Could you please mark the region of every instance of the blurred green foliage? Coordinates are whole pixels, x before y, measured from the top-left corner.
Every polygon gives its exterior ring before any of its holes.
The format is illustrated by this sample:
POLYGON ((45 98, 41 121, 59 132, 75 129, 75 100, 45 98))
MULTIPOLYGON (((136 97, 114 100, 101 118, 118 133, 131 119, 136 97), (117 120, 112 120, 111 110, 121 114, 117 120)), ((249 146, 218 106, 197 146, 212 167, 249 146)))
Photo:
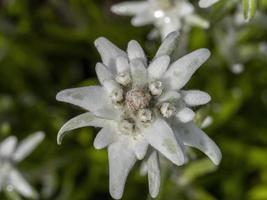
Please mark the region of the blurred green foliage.
MULTIPOLYGON (((79 108, 56 102, 55 94, 62 89, 84 85, 97 84, 94 69, 95 64, 101 60, 92 42, 99 36, 105 36, 124 50, 129 39, 137 39, 143 46, 151 59, 161 41, 147 41, 146 36, 151 27, 134 28, 130 25, 129 18, 116 16, 109 11, 110 6, 119 1, 111 0, 0 0, 0 135, 1 139, 13 134, 22 138, 35 131, 43 129, 46 133, 46 139, 35 152, 18 166, 32 185, 41 193, 41 199, 66 200, 80 200, 111 199, 108 193, 108 167, 106 150, 97 151, 91 145, 97 130, 90 128, 81 129, 73 132, 72 136, 66 138, 61 146, 56 145, 57 131, 64 122, 82 112, 79 108)), ((242 4, 242 0, 222 0, 209 10, 198 9, 204 17, 210 20, 212 25, 209 30, 193 28, 189 36, 188 48, 182 51, 188 52, 197 48, 205 47, 210 49, 212 53, 210 60, 195 74, 187 87, 200 89, 208 92, 214 100, 200 111, 213 118, 213 124, 205 130, 221 148, 223 155, 223 161, 217 169, 197 151, 192 151, 194 160, 191 164, 178 168, 167 164, 162 167, 162 185, 159 200, 172 200, 176 199, 187 200, 267 200, 267 67, 267 16, 267 0, 258 1, 258 9, 255 16, 248 24, 234 24, 236 14, 242 4), (243 73, 236 74, 231 71, 231 67, 236 62, 244 64, 243 73), (227 39, 235 39, 227 43, 227 39)), ((124 200, 144 200, 149 199, 146 177, 139 176, 139 163, 131 173, 126 185, 124 200)), ((20 199, 14 194, 1 193, 0 199, 20 199)))

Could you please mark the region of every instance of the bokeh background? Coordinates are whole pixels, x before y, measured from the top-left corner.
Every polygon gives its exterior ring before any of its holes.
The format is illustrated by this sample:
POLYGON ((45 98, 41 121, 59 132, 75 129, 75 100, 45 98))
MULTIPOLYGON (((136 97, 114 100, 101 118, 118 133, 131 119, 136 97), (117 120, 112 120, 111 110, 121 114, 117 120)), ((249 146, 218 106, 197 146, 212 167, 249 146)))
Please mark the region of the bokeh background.
MULTIPOLYGON (((18 166, 32 186, 38 190, 42 199, 57 200, 101 200, 111 199, 108 190, 108 167, 106 150, 97 151, 93 148, 92 141, 98 130, 90 128, 79 129, 65 138, 61 147, 56 144, 57 131, 65 121, 83 112, 80 108, 55 101, 55 96, 58 91, 67 88, 97 84, 94 68, 100 58, 93 44, 94 40, 101 35, 106 37, 125 50, 128 40, 135 39, 142 44, 148 56, 152 59, 161 40, 147 40, 147 35, 152 26, 136 28, 130 25, 130 18, 117 16, 110 12, 110 5, 120 1, 110 0, 0 0, 0 140, 14 134, 21 139, 38 130, 45 130, 46 138, 36 150, 18 166)), ((210 9, 198 9, 199 14, 211 22, 211 28, 207 30, 193 28, 187 36, 188 42, 181 50, 181 55, 204 46, 212 51, 212 55, 208 62, 201 67, 193 77, 186 88, 206 90, 212 97, 212 102, 200 109, 196 120, 200 123, 206 116, 210 116, 214 121, 205 131, 221 148, 223 159, 221 165, 216 167, 198 151, 192 150, 193 161, 186 166, 178 167, 166 164, 162 168, 162 186, 158 200, 267 200, 267 16, 267 0, 261 0, 255 17, 248 23, 236 22, 236 18, 240 13, 241 0, 222 0, 210 9)), ((149 200, 147 178, 140 175, 140 163, 138 163, 128 178, 123 199, 128 200, 149 200)), ((0 200, 15 199, 1 191, 0 200)), ((197 1, 190 1, 197 5, 197 1)))

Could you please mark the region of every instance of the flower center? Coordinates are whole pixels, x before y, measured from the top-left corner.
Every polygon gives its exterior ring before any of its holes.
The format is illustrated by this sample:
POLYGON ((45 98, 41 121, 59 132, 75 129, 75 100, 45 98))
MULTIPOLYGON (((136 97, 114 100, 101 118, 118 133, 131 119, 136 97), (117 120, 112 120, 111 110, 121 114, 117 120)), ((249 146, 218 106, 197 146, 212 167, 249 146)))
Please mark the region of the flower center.
POLYGON ((160 96, 162 94, 163 90, 163 86, 162 82, 158 81, 156 81, 151 83, 150 83, 148 87, 149 87, 149 89, 152 95, 156 96, 160 96))
POLYGON ((122 134, 135 136, 139 134, 141 129, 149 126, 153 122, 154 118, 161 114, 165 118, 169 118, 173 116, 176 112, 174 106, 167 102, 163 103, 158 108, 158 98, 165 92, 162 81, 157 80, 150 82, 143 88, 139 88, 133 87, 130 73, 120 73, 116 75, 115 81, 122 87, 116 87, 112 90, 111 94, 111 98, 114 105, 118 106, 122 109, 122 113, 121 120, 118 125, 118 131, 122 134))
POLYGON ((168 118, 170 118, 175 112, 175 107, 174 107, 169 103, 165 102, 167 103, 163 103, 160 108, 160 111, 163 116, 163 117, 168 118))
POLYGON ((131 135, 134 129, 134 123, 129 120, 125 120, 127 119, 123 120, 120 124, 120 128, 119 126, 121 132, 126 135, 131 135))
POLYGON ((126 98, 125 96, 127 108, 131 111, 135 112, 141 109, 145 108, 149 105, 151 98, 150 94, 149 93, 144 91, 140 89, 132 89, 126 93, 126 98))
POLYGON ((138 117, 140 121, 146 123, 151 121, 152 119, 152 112, 148 109, 142 109, 138 111, 138 117))

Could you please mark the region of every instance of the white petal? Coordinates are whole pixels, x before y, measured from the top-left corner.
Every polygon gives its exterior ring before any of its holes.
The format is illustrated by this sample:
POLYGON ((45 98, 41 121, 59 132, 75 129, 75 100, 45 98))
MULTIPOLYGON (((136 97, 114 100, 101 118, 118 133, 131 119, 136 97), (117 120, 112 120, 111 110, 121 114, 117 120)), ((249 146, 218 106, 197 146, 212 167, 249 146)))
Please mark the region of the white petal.
POLYGON ((169 126, 165 121, 161 119, 157 119, 150 127, 144 130, 145 134, 146 137, 151 146, 152 146, 160 152, 167 158, 175 164, 179 166, 183 164, 185 160, 183 151, 179 144, 177 142, 172 130, 169 126))
POLYGON ((115 117, 117 112, 112 104, 108 94, 106 90, 102 87, 98 86, 91 86, 87 87, 82 87, 78 88, 68 89, 62 91, 57 94, 56 99, 59 101, 70 103, 81 107, 94 113, 95 115, 108 118, 113 118, 115 117))
POLYGON ((220 163, 222 155, 220 150, 216 144, 200 129, 192 122, 190 122, 190 123, 182 125, 176 127, 176 132, 180 137, 185 145, 191 146, 197 148, 207 155, 213 162, 216 166, 220 163))
POLYGON ((138 13, 131 21, 132 25, 135 26, 142 26, 152 24, 154 20, 153 14, 148 10, 145 10, 145 11, 138 13))
POLYGON ((159 160, 158 155, 156 151, 154 151, 150 156, 147 163, 148 177, 149 187, 149 191, 152 198, 156 198, 159 192, 160 186, 160 171, 159 160))
POLYGON ((182 88, 190 79, 194 72, 209 58, 210 54, 209 50, 207 49, 199 49, 197 50, 184 56, 172 64, 166 73, 165 72, 164 78, 169 85, 171 89, 178 90, 182 88))
POLYGON ((115 89, 119 89, 120 87, 118 83, 114 80, 107 80, 103 82, 103 86, 110 95, 115 89))
POLYGON ((101 57, 103 62, 106 66, 110 68, 111 72, 114 73, 116 72, 116 65, 115 67, 116 58, 120 56, 127 57, 126 53, 120 49, 115 45, 112 43, 107 39, 103 37, 101 37, 96 40, 95 41, 95 45, 101 57))
POLYGON ((137 59, 135 58, 142 60, 145 64, 147 61, 144 51, 138 42, 134 40, 132 40, 128 43, 128 46, 127 50, 128 56, 130 60, 135 59, 137 59))
POLYGON ((194 13, 194 6, 190 3, 187 1, 181 1, 180 3, 179 1, 179 6, 178 6, 174 8, 179 15, 180 17, 184 17, 189 15, 193 13, 194 13))
POLYGON ((147 175, 148 171, 147 161, 145 161, 143 160, 140 167, 140 175, 143 176, 147 175))
POLYGON ((116 65, 118 74, 119 73, 124 73, 129 71, 130 70, 130 66, 128 58, 121 56, 122 57, 118 57, 116 60, 116 65))
POLYGON ((128 2, 124 2, 116 4, 111 7, 111 11, 119 15, 130 15, 128 16, 134 15, 147 9, 148 9, 149 5, 148 2, 144 2, 132 1, 134 2, 126 1, 128 2))
POLYGON ((220 0, 200 0, 199 2, 199 6, 202 8, 206 8, 219 1, 220 0))
POLYGON ((164 102, 168 101, 169 102, 173 102, 181 98, 181 97, 180 93, 179 93, 175 91, 168 91, 164 92, 158 99, 158 102, 164 102))
POLYGON ((209 94, 205 92, 197 90, 190 90, 186 91, 182 91, 182 93, 184 96, 183 98, 186 104, 190 106, 197 106, 207 104, 211 99, 211 98, 209 94))
POLYGON ((17 138, 15 136, 11 136, 7 138, 0 144, 0 156, 5 157, 9 157, 11 156, 15 149, 15 147, 17 143, 17 138))
POLYGON ((9 184, 15 188, 21 195, 27 198, 31 198, 36 199, 38 198, 38 195, 25 179, 23 177, 16 169, 12 169, 10 172, 9 177, 9 184))
POLYGON ((45 136, 45 134, 44 133, 40 131, 41 132, 37 132, 33 134, 32 134, 20 142, 13 155, 13 159, 18 162, 22 160, 30 154, 43 140, 45 136))
POLYGON ((210 126, 213 122, 213 118, 211 116, 207 116, 207 118, 206 116, 202 122, 200 127, 203 129, 204 129, 210 126))
POLYGON ((162 39, 166 38, 169 34, 176 31, 180 33, 183 26, 182 22, 180 18, 168 18, 169 22, 168 23, 164 22, 163 23, 161 27, 160 26, 161 36, 162 39))
POLYGON ((154 61, 153 59, 152 63, 149 65, 148 70, 148 74, 150 79, 160 79, 162 76, 166 71, 170 63, 170 57, 166 55, 162 56, 157 57, 154 61))
POLYGON ((140 160, 144 159, 145 155, 146 155, 149 144, 146 139, 146 138, 142 136, 138 136, 134 139, 133 143, 133 147, 136 157, 140 160))
POLYGON ((189 15, 185 17, 186 22, 191 25, 201 27, 199 28, 203 28, 205 29, 209 28, 210 25, 208 21, 201 17, 197 15, 189 15))
POLYGON ((1 192, 3 188, 5 183, 4 184, 5 176, 4 178, 5 175, 3 171, 4 170, 0 170, 0 178, 1 176, 0 181, 0 190, 1 192))
POLYGON ((147 82, 147 69, 145 67, 143 62, 139 59, 134 59, 130 61, 131 73, 133 84, 134 86, 139 87, 144 87, 147 82))
POLYGON ((5 161, 1 161, 0 174, 0 191, 2 191, 5 187, 6 189, 8 185, 9 187, 9 182, 10 182, 9 180, 10 172, 13 168, 13 164, 14 164, 11 159, 11 162, 5 161))
POLYGON ((156 40, 160 35, 160 33, 158 29, 157 28, 153 28, 148 34, 147 36, 148 40, 156 40))
POLYGON ((131 148, 131 144, 130 143, 129 138, 122 138, 121 136, 121 140, 111 144, 108 148, 109 164, 109 169, 110 181, 109 185, 111 196, 115 199, 121 199, 123 192, 126 180, 129 173, 134 164, 135 164, 136 160, 135 154, 131 148))
POLYGON ((176 116, 180 122, 185 123, 187 123, 193 120, 195 116, 195 115, 194 111, 193 111, 187 107, 182 109, 176 113, 176 116))
POLYGON ((4 178, 5 180, 4 175, 1 169, 0 171, 0 178, 1 176, 0 183, 0 190, 1 192, 4 185, 4 178))
POLYGON ((101 63, 97 63, 96 66, 96 68, 95 68, 98 79, 102 86, 104 82, 108 80, 112 80, 114 79, 112 74, 111 73, 106 67, 106 66, 101 63))
POLYGON ((177 48, 178 42, 179 33, 176 31, 174 32, 173 32, 169 34, 168 35, 163 41, 158 50, 156 54, 155 58, 165 55, 167 55, 171 56, 171 55, 176 48, 177 48))
POLYGON ((96 117, 96 116, 89 112, 82 114, 77 116, 77 117, 71 119, 64 124, 61 128, 58 133, 57 139, 57 143, 60 144, 61 144, 62 140, 65 135, 67 131, 69 131, 80 128, 85 127, 91 126, 98 127, 104 127, 108 125, 110 125, 111 121, 106 119, 96 117))
POLYGON ((102 149, 106 147, 110 144, 115 141, 116 137, 116 135, 114 131, 111 127, 107 126, 107 127, 102 128, 98 133, 94 140, 94 147, 97 149, 102 149))

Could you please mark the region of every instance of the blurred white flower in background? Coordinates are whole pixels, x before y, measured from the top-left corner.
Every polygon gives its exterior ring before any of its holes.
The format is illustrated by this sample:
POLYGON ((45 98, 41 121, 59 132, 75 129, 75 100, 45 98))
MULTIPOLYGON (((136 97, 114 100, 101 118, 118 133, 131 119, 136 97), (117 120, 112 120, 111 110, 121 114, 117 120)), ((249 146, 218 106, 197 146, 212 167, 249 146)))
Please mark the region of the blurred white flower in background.
POLYGON ((199 0, 199 5, 201 8, 205 8, 209 7, 214 4, 218 2, 220 0, 199 0))
POLYGON ((245 20, 244 18, 242 5, 238 4, 237 3, 235 12, 230 15, 225 17, 217 24, 217 28, 213 30, 214 32, 214 42, 218 48, 220 54, 226 62, 228 66, 232 73, 238 75, 244 72, 248 62, 256 58, 261 59, 265 56, 267 51, 264 47, 265 42, 263 41, 243 42, 241 45, 242 39, 248 30, 260 28, 266 31, 267 27, 267 17, 265 13, 258 11, 256 15, 249 21, 245 20))
MULTIPOLYGON (((180 31, 186 26, 198 26, 204 28, 209 28, 209 22, 205 20, 195 13, 195 9, 193 5, 186 0, 148 0, 146 1, 128 1, 116 4, 111 7, 111 11, 119 15, 134 16, 131 22, 133 26, 141 26, 151 24, 155 25, 155 29, 150 33, 150 38, 160 33, 161 38, 165 38, 168 34, 174 31, 180 31)), ((205 8, 210 6, 219 0, 199 0, 199 7, 205 8)))
POLYGON ((81 107, 89 111, 74 118, 65 123, 58 133, 58 143, 61 143, 63 137, 67 131, 87 126, 102 127, 94 141, 95 148, 100 149, 108 147, 110 180, 110 192, 113 198, 120 199, 122 196, 127 176, 136 161, 144 159, 149 148, 152 152, 148 160, 149 189, 152 197, 156 197, 159 191, 160 179, 158 156, 158 151, 173 163, 179 166, 184 164, 188 161, 184 146, 196 147, 202 151, 217 165, 221 159, 221 152, 215 143, 192 122, 196 113, 190 108, 209 103, 210 97, 207 93, 197 90, 181 90, 190 79, 193 74, 211 55, 208 49, 199 49, 173 62, 171 60, 170 55, 176 47, 176 43, 178 36, 178 32, 173 32, 164 40, 153 60, 148 62, 143 50, 137 41, 132 40, 128 44, 127 53, 121 50, 105 38, 100 38, 95 41, 95 45, 101 56, 103 63, 96 64, 96 72, 101 86, 92 86, 63 90, 57 94, 57 100, 70 103, 81 107))
POLYGON ((44 138, 44 132, 37 132, 22 140, 17 146, 17 138, 14 136, 10 136, 0 143, 0 190, 5 190, 10 191, 14 190, 18 193, 27 198, 31 198, 35 199, 39 196, 34 189, 33 189, 16 168, 16 164, 20 162, 28 156, 44 138))

